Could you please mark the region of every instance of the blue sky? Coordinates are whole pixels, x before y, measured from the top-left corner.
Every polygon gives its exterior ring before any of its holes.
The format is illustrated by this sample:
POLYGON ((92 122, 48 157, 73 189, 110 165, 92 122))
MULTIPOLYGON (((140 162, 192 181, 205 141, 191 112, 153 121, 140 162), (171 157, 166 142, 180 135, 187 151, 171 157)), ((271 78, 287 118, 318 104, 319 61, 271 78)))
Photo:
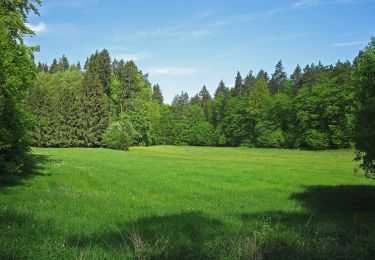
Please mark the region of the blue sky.
POLYGON ((251 69, 256 74, 261 68, 265 69, 269 74, 273 73, 275 64, 281 59, 287 73, 291 73, 297 64, 303 65, 320 62, 330 65, 338 60, 352 60, 375 33, 375 0, 292 0, 288 1, 234 0, 200 0, 181 1, 129 0, 45 0, 40 8, 41 17, 30 17, 29 24, 37 32, 35 36, 27 40, 28 44, 40 45, 41 49, 36 55, 36 60, 50 64, 53 58, 58 58, 65 54, 71 62, 83 61, 97 49, 108 48, 112 58, 133 59, 142 71, 149 74, 149 79, 153 84, 160 83, 166 102, 170 102, 174 95, 184 90, 190 95, 197 93, 204 84, 212 94, 221 79, 229 86, 233 85, 236 72, 240 71, 244 77, 251 69))

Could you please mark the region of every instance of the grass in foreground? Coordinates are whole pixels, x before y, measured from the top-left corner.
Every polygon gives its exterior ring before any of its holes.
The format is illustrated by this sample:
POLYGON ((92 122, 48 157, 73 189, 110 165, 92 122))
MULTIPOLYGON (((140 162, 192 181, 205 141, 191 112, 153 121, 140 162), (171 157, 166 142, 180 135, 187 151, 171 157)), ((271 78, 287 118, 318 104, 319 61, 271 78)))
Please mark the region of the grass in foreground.
POLYGON ((2 178, 0 189, 0 258, 29 258, 40 259, 63 258, 169 258, 176 259, 229 258, 374 258, 375 251, 375 182, 353 172, 353 151, 307 151, 264 149, 156 146, 145 148, 132 148, 130 152, 125 152, 102 149, 32 149, 37 164, 31 177, 23 180, 2 178))

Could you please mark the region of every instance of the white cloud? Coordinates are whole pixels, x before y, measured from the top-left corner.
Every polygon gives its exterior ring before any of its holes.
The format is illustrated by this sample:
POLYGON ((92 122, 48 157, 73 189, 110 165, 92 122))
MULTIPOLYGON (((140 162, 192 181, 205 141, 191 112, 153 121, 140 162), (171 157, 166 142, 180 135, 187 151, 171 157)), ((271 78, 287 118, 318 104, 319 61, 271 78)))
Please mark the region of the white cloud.
POLYGON ((311 7, 327 5, 346 4, 364 4, 374 2, 374 0, 301 0, 303 1, 299 1, 292 4, 291 5, 290 7, 296 9, 307 8, 311 7))
POLYGON ((204 19, 217 13, 221 11, 223 9, 216 9, 214 10, 208 10, 200 14, 195 20, 199 20, 204 19))
POLYGON ((198 71, 194 69, 190 68, 178 67, 154 67, 156 68, 151 68, 148 70, 151 75, 190 75, 198 73, 198 71))
POLYGON ((231 24, 242 23, 252 21, 261 18, 265 18, 273 16, 283 11, 285 9, 281 8, 275 8, 277 9, 273 9, 267 10, 263 12, 248 14, 241 14, 233 15, 225 19, 216 21, 210 24, 209 27, 218 27, 225 26, 231 24))
POLYGON ((314 6, 321 4, 322 4, 322 1, 318 0, 302 0, 304 1, 299 1, 292 4, 291 7, 294 8, 302 8, 314 6))
POLYGON ((345 42, 335 43, 330 46, 334 47, 347 47, 359 45, 363 44, 363 42, 361 41, 352 41, 348 42, 345 42))
POLYGON ((92 6, 96 5, 100 3, 100 0, 63 0, 65 1, 57 0, 49 0, 51 1, 46 1, 48 6, 58 8, 64 7, 71 8, 87 8, 88 6, 92 6))
POLYGON ((36 33, 36 34, 41 33, 47 30, 47 26, 42 22, 39 23, 35 25, 31 24, 27 24, 28 27, 36 33))
POLYGON ((305 32, 307 33, 297 33, 286 35, 279 36, 265 37, 258 40, 260 42, 266 42, 282 40, 292 39, 299 38, 307 37, 313 34, 309 32, 305 32))
POLYGON ((126 61, 131 61, 129 60, 136 61, 152 58, 151 57, 153 56, 149 53, 143 52, 139 52, 137 53, 123 53, 115 55, 114 55, 116 59, 124 59, 126 61))
POLYGON ((141 38, 156 37, 169 37, 171 36, 183 38, 198 38, 206 35, 210 33, 209 31, 201 30, 184 31, 174 27, 171 28, 160 28, 153 31, 148 31, 138 32, 134 35, 137 39, 137 37, 141 38))

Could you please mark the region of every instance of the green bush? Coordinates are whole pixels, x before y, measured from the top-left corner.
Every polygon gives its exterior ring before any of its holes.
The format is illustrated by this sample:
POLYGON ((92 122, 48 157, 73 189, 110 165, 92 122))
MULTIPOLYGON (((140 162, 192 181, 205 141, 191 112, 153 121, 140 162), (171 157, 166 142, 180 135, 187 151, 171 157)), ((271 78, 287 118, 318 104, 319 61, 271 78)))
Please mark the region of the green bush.
POLYGON ((130 121, 127 117, 123 117, 118 121, 113 122, 113 123, 109 126, 104 134, 103 139, 104 143, 108 148, 120 150, 128 150, 129 148, 133 143, 134 137, 136 133, 131 122, 130 121))

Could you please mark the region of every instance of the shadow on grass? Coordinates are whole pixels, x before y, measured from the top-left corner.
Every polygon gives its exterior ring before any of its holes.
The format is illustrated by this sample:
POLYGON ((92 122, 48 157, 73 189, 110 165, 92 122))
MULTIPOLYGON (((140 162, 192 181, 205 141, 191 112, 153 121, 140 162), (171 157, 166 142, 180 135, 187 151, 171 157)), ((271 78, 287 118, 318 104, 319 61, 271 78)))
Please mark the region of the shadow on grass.
POLYGON ((87 237, 73 237, 68 239, 70 246, 85 247, 98 246, 111 251, 127 251, 132 253, 132 257, 143 259, 145 258, 190 259, 199 259, 212 257, 205 250, 205 242, 213 239, 219 234, 223 224, 218 220, 210 218, 200 212, 187 212, 185 213, 162 216, 153 216, 140 218, 135 221, 126 223, 117 229, 102 233, 94 234, 87 237))
POLYGON ((308 186, 304 192, 294 194, 289 198, 300 203, 304 210, 297 212, 269 211, 260 213, 243 213, 240 217, 245 224, 252 225, 256 223, 258 231, 264 235, 262 250, 264 257, 271 258, 283 256, 285 258, 336 258, 351 259, 355 258, 366 259, 373 259, 375 255, 375 186, 367 185, 342 185, 340 186, 308 186))
POLYGON ((48 248, 49 252, 42 246, 46 244, 46 239, 56 234, 56 228, 54 222, 47 220, 41 220, 31 213, 23 210, 18 210, 0 207, 0 228, 1 232, 0 243, 0 259, 38 259, 39 257, 49 259, 53 256, 54 252, 53 253, 54 248, 48 248), (42 252, 44 257, 39 256, 42 252), (49 257, 45 257, 49 255, 49 257))
POLYGON ((23 171, 19 174, 9 173, 0 173, 0 192, 3 192, 9 187, 25 184, 25 181, 33 177, 37 176, 46 175, 43 173, 44 165, 50 161, 49 157, 45 155, 34 154, 30 154, 27 158, 23 167, 23 171))
POLYGON ((239 230, 216 219, 212 218, 201 212, 187 212, 179 214, 160 216, 151 216, 137 219, 123 224, 117 228, 88 235, 76 235, 67 239, 68 246, 80 250, 88 248, 99 248, 117 256, 127 253, 127 257, 143 259, 211 259, 221 258, 252 259, 309 259, 314 258, 335 259, 372 259, 375 255, 375 186, 363 185, 349 185, 345 186, 316 186, 308 187, 304 192, 293 194, 290 199, 295 200, 301 204, 303 210, 294 212, 270 211, 259 213, 244 213, 240 215, 243 225, 239 230))

